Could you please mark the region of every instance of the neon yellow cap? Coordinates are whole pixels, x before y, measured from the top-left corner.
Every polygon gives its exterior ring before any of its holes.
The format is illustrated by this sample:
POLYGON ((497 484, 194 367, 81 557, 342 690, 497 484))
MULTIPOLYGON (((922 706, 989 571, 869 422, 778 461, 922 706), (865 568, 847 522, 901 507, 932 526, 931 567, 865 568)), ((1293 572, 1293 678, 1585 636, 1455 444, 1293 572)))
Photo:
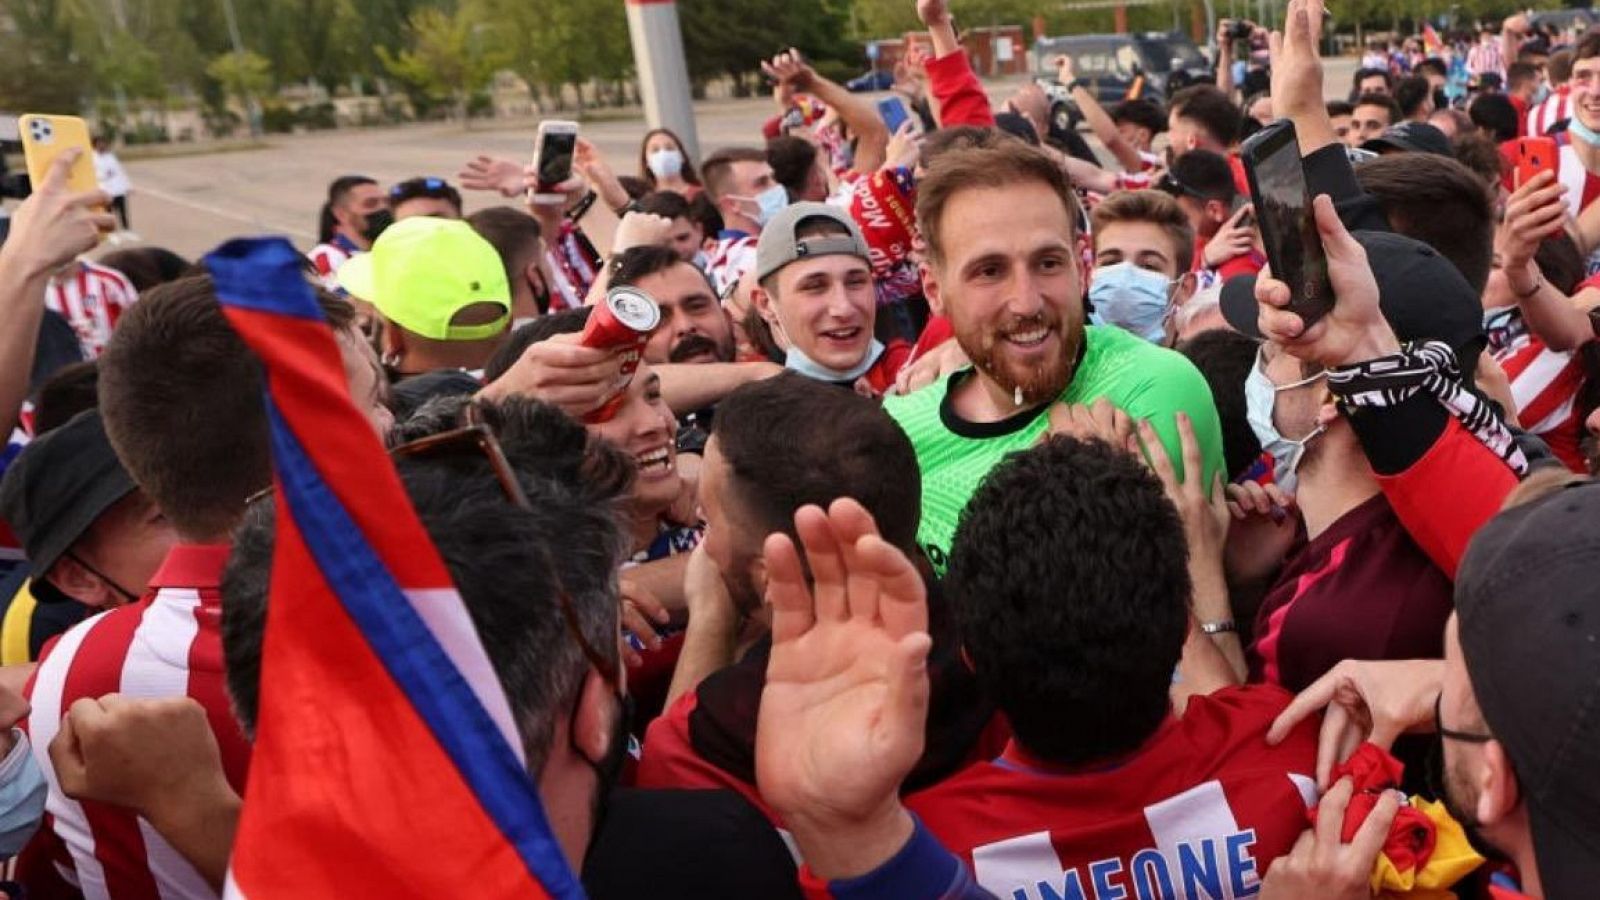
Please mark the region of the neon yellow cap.
POLYGON ((336 274, 340 285, 353 296, 373 303, 385 318, 424 338, 445 341, 475 341, 493 337, 505 331, 510 320, 511 296, 503 261, 493 247, 464 221, 411 216, 384 229, 369 253, 357 254, 341 265, 336 274), (482 302, 502 306, 506 313, 489 324, 451 325, 452 320, 462 309, 482 302))

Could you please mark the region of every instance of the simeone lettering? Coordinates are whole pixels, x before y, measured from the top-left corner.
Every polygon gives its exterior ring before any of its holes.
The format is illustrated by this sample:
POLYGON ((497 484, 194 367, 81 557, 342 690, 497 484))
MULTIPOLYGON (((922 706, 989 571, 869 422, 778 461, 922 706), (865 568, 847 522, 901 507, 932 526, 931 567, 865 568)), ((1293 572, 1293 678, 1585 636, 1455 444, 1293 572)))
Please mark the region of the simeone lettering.
POLYGON ((1255 896, 1260 890, 1259 874, 1250 850, 1257 838, 1252 829, 1221 837, 1182 842, 1174 847, 1175 860, 1155 848, 1145 848, 1126 861, 1115 857, 1092 861, 1086 866, 1065 870, 1057 880, 1036 882, 1034 886, 1013 888, 1010 900, 1189 900, 1231 900, 1255 896))

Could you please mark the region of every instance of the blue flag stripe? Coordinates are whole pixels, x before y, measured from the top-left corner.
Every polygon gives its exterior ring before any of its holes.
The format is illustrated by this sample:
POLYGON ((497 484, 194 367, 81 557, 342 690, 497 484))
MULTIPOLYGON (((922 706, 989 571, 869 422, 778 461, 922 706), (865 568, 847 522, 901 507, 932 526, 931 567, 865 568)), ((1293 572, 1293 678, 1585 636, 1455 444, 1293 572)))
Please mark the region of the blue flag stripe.
POLYGON ((584 896, 550 830, 533 783, 472 691, 337 498, 323 481, 274 404, 268 403, 275 466, 290 507, 289 512, 325 578, 372 648, 455 763, 477 797, 551 897, 578 900, 584 896))

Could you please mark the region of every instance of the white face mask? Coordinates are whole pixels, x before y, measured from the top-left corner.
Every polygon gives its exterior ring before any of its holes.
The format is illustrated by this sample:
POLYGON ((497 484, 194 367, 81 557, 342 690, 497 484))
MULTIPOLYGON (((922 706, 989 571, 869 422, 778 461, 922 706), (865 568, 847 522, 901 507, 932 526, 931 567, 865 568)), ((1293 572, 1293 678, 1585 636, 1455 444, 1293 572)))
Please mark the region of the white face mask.
POLYGON ((1159 344, 1166 338, 1166 325, 1171 312, 1169 291, 1172 283, 1163 274, 1140 268, 1129 262, 1122 262, 1094 269, 1089 294, 1093 306, 1096 323, 1121 327, 1153 343, 1159 344))
POLYGON ((1309 385, 1326 376, 1325 371, 1286 385, 1275 385, 1265 373, 1262 353, 1259 349, 1255 363, 1245 382, 1245 393, 1248 421, 1264 450, 1273 457, 1274 465, 1274 481, 1284 492, 1293 495, 1297 486, 1297 469, 1310 442, 1326 430, 1326 426, 1320 423, 1307 435, 1297 440, 1287 439, 1277 429, 1273 419, 1276 397, 1281 392, 1309 385))
POLYGON ((787 190, 782 184, 775 184, 754 197, 733 195, 733 199, 743 202, 756 204, 757 209, 752 217, 760 227, 764 227, 780 212, 790 204, 787 190))
POLYGON ((658 178, 675 178, 681 174, 684 162, 683 156, 678 150, 667 148, 662 148, 647 154, 647 164, 651 172, 658 178))

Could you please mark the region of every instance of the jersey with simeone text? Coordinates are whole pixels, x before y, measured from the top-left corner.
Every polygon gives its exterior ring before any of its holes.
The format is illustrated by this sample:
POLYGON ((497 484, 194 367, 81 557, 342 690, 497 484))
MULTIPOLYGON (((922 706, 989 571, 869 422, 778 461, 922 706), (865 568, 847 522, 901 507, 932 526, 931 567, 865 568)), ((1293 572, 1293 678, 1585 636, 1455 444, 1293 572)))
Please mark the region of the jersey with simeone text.
MULTIPOLYGON (((909 436, 917 457, 922 479, 922 516, 917 540, 938 575, 944 574, 959 517, 984 477, 1009 454, 1032 447, 1048 429, 1048 403, 996 423, 971 423, 957 417, 949 399, 952 387, 975 375, 967 368, 906 396, 885 398, 884 407, 909 436)), ((1060 401, 1071 404, 1088 404, 1103 396, 1135 420, 1149 419, 1180 476, 1184 476, 1175 416, 1180 410, 1191 417, 1204 459, 1206 483, 1224 466, 1220 425, 1210 389, 1198 370, 1184 357, 1114 326, 1085 326, 1086 349, 1060 401)))
POLYGON ((1266 730, 1291 699, 1287 692, 1271 686, 1232 687, 1191 699, 1181 718, 1172 717, 1127 758, 1067 771, 1032 759, 1014 744, 995 761, 976 764, 925 791, 907 798, 907 804, 942 844, 969 864, 978 884, 1002 900, 1226 900, 1255 896, 1272 861, 1288 852, 1307 825, 1307 807, 1316 802, 1317 723, 1305 720, 1277 747, 1266 744, 1266 730))

